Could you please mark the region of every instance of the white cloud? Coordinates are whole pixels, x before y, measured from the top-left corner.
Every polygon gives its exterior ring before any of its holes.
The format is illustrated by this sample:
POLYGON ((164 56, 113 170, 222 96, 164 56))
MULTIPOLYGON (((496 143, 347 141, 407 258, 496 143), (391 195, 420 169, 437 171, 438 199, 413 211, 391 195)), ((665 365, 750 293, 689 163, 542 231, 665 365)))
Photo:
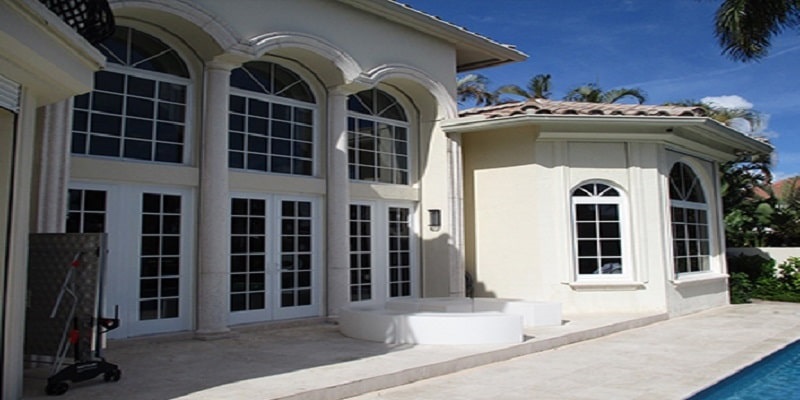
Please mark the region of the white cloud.
POLYGON ((700 100, 703 103, 715 108, 738 109, 751 109, 754 105, 738 95, 725 95, 721 96, 711 96, 705 97, 700 100))

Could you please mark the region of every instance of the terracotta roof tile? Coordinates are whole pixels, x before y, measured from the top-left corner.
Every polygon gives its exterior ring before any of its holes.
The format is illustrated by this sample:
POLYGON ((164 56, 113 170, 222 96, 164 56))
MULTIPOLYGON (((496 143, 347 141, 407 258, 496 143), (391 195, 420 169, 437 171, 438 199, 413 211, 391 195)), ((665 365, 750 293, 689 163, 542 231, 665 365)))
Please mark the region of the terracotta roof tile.
POLYGON ((597 103, 559 101, 544 99, 533 99, 523 102, 510 103, 464 110, 459 115, 463 117, 468 116, 482 115, 488 119, 521 115, 547 114, 556 115, 582 115, 639 116, 678 116, 701 117, 707 116, 705 112, 701 107, 665 106, 597 103))

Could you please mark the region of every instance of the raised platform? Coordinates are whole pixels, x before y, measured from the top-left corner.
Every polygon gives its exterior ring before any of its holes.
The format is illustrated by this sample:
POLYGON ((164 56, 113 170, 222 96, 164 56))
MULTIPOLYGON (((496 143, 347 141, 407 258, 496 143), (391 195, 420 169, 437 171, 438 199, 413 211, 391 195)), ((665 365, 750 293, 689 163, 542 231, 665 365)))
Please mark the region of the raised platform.
POLYGON ((341 310, 339 317, 340 330, 344 335, 354 338, 378 342, 398 344, 493 344, 520 343, 524 340, 523 327, 561 325, 561 303, 487 298, 423 298, 421 299, 395 299, 388 301, 384 307, 349 307, 341 310))

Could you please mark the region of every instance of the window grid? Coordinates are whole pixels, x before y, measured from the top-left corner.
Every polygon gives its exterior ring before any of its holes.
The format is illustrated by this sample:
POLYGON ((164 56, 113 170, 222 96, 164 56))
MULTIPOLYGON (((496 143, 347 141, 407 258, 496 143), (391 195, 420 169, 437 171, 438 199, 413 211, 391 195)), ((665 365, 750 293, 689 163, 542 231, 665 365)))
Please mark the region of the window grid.
POLYGON ((403 108, 394 97, 378 89, 371 89, 348 96, 348 108, 350 115, 348 119, 348 155, 349 177, 353 180, 405 185, 409 183, 409 163, 408 148, 409 144, 407 116, 403 108))
POLYGON ((185 141, 187 84, 188 72, 185 65, 173 50, 156 38, 130 28, 120 27, 113 37, 98 45, 114 66, 110 70, 96 72, 94 91, 74 98, 73 115, 72 154, 79 154, 168 163, 183 163, 185 141))
POLYGON ((408 184, 409 167, 408 158, 408 136, 406 127, 391 124, 359 117, 348 117, 348 143, 349 173, 350 179, 364 181, 372 181, 393 184, 408 184))
POLYGON ((372 298, 372 263, 371 232, 372 228, 371 215, 371 207, 367 205, 350 205, 350 300, 355 302, 369 300, 372 298))
POLYGON ((410 245, 411 241, 410 212, 409 208, 393 207, 388 208, 388 230, 389 252, 389 297, 403 297, 411 295, 411 252, 410 245))
POLYGON ((239 169, 309 176, 313 174, 313 109, 296 105, 281 103, 261 97, 242 94, 230 95, 229 138, 229 167, 239 169))
POLYGON ((710 234, 708 220, 708 213, 701 182, 690 166, 679 162, 674 165, 670 173, 670 188, 671 214, 673 241, 673 261, 675 274, 710 271, 710 234))
POLYGON ((179 318, 179 305, 181 221, 181 197, 177 195, 171 195, 151 193, 143 193, 142 198, 142 211, 139 292, 139 320, 148 320, 172 318, 179 318))
POLYGON ((105 232, 106 204, 106 191, 96 190, 69 189, 68 194, 68 210, 66 228, 66 233, 94 233, 105 232))
POLYGON ((280 235, 281 251, 280 271, 281 307, 290 307, 312 305, 312 202, 283 200, 281 204, 281 231, 280 235))
POLYGON ((709 270, 710 243, 706 210, 695 208, 672 206, 673 247, 675 268, 676 273, 698 272, 709 270))
POLYGON ((267 300, 266 279, 266 243, 267 239, 266 230, 266 201, 261 199, 232 198, 231 212, 230 307, 231 312, 265 309, 267 300))
POLYGON ((572 199, 574 205, 575 221, 575 236, 577 251, 578 275, 618 275, 623 273, 623 250, 622 223, 620 209, 621 198, 617 190, 603 184, 588 184, 578 188, 573 192, 572 199))

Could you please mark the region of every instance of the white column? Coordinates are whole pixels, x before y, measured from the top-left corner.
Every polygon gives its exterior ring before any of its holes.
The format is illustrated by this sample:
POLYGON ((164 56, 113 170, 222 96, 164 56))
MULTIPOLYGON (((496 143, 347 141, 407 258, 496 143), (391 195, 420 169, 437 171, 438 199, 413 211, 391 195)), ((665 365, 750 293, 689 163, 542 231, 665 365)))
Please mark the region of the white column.
POLYGON ((337 315, 340 308, 346 305, 349 301, 349 204, 350 200, 347 146, 347 92, 339 89, 335 89, 330 92, 328 100, 328 142, 326 179, 327 185, 326 210, 327 220, 326 228, 327 252, 327 305, 328 315, 337 315))
POLYGON ((462 297, 466 295, 465 287, 466 283, 465 276, 466 272, 465 263, 464 232, 463 193, 463 176, 462 139, 460 132, 448 135, 448 159, 450 184, 448 190, 450 212, 449 221, 450 225, 449 229, 450 234, 449 292, 449 297, 462 297))
POLYGON ((205 96, 203 104, 203 125, 200 161, 200 179, 198 237, 198 252, 199 280, 197 298, 197 322, 196 339, 213 339, 227 336, 230 332, 228 325, 229 299, 228 293, 230 200, 229 192, 228 147, 229 82, 232 65, 214 62, 206 63, 205 80, 205 96))
POLYGON ((43 233, 53 233, 64 232, 66 228, 66 216, 70 163, 72 118, 71 106, 72 99, 44 106, 40 117, 40 127, 41 149, 39 163, 40 167, 39 176, 38 207, 36 225, 36 232, 43 233))

